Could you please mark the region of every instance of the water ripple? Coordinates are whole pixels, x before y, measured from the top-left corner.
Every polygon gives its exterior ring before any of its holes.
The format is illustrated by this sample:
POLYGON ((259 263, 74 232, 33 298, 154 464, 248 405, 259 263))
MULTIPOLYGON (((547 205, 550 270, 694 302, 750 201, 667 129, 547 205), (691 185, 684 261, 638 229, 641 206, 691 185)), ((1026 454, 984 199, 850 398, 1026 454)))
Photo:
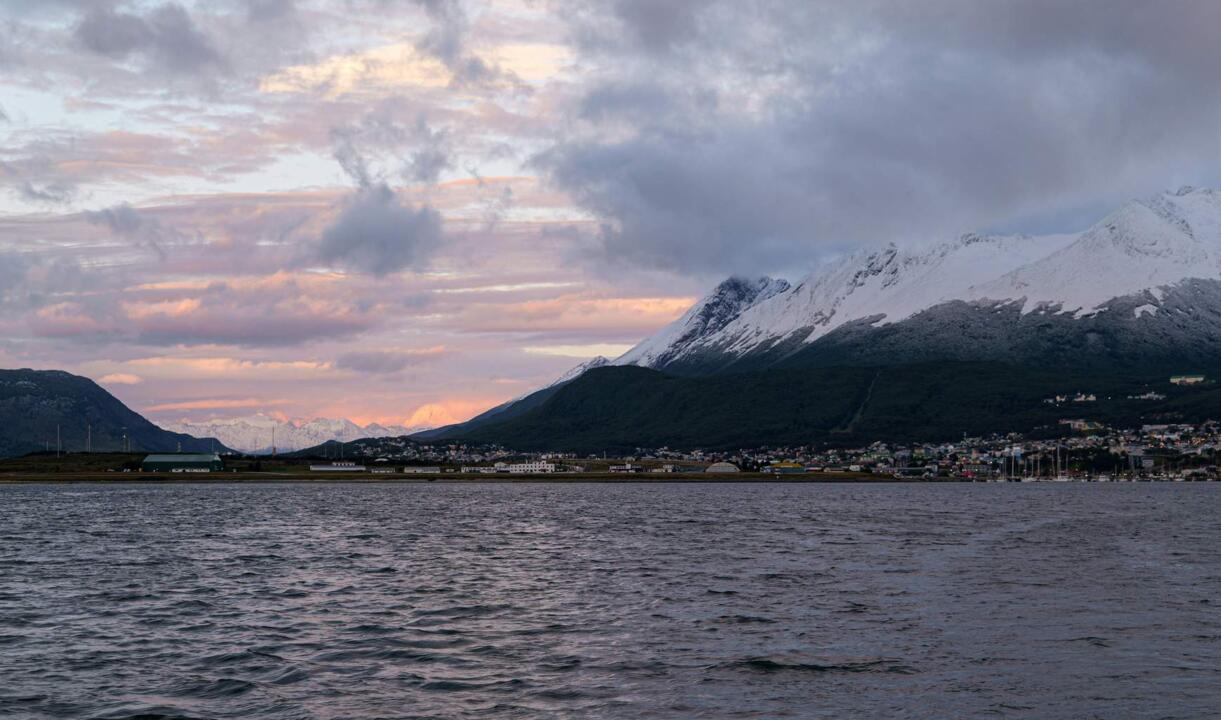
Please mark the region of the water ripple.
POLYGON ((1106 717, 1208 718, 1221 716, 1221 522, 1221 488, 1215 485, 1169 486, 711 485, 9 485, 0 488, 0 718, 247 718, 282 720, 359 718, 1106 717))

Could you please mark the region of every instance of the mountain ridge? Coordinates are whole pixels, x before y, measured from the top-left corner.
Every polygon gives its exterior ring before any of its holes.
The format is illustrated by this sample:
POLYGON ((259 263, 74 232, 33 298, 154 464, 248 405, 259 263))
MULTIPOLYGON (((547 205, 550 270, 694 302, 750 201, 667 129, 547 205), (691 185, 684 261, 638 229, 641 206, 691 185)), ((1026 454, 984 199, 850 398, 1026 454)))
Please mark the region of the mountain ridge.
MULTIPOLYGON (((1161 300, 1185 282, 1221 281, 1221 194, 1211 189, 1185 188, 1141 201, 1131 201, 1082 232, 1036 236, 992 236, 969 234, 919 250, 905 250, 893 245, 829 262, 794 285, 769 285, 784 288, 743 304, 720 303, 721 285, 684 316, 613 361, 617 365, 638 365, 680 374, 699 375, 740 369, 742 365, 754 369, 798 353, 850 323, 879 329, 958 302, 989 309, 1013 304, 1023 316, 1052 309, 1080 320, 1106 311, 1107 304, 1138 295, 1150 298, 1146 311, 1156 317, 1161 300), (697 333, 690 332, 692 313, 717 302, 732 313, 697 333)), ((756 283, 770 284, 770 278, 760 278, 756 283)))
POLYGON ((1028 431, 1043 424, 1053 428, 1071 410, 1122 424, 1221 415, 1221 396, 1211 384, 1182 394, 1168 383, 1173 374, 1221 375, 1221 194, 1209 189, 1186 188, 1125 204, 1082 232, 1034 236, 969 234, 914 250, 892 245, 830 261, 795 284, 767 278, 727 278, 679 318, 611 363, 467 423, 434 431, 432 438, 468 439, 548 449, 647 446, 651 443, 731 444, 805 439, 823 442, 868 439, 867 432, 894 439, 972 431, 1028 431), (1081 392, 1117 395, 1095 405, 1068 410, 1043 404, 1048 396, 1081 392), (822 405, 860 420, 846 425, 823 413, 822 405), (611 372, 633 367, 659 373, 655 376, 611 372), (1170 398, 1156 402, 1134 399, 1151 394, 1170 398), (789 419, 778 426, 772 416, 789 419))
POLYGON ((134 452, 172 452, 180 449, 185 452, 228 451, 227 446, 212 437, 201 438, 164 430, 129 408, 91 379, 58 370, 36 370, 25 368, 0 370, 0 426, 5 430, 0 436, 0 458, 60 447, 63 451, 82 452, 88 447, 97 452, 119 451, 127 444, 134 452))

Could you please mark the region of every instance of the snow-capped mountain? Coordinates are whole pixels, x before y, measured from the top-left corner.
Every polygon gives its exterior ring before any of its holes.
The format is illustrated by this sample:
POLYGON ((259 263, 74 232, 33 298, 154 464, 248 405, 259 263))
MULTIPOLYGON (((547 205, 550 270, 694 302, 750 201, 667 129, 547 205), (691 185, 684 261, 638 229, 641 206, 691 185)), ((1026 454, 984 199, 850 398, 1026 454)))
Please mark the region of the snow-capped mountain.
POLYGON ((348 441, 364 438, 408 435, 427 428, 407 428, 400 426, 385 426, 375 423, 363 426, 346 419, 315 418, 306 420, 282 420, 262 414, 201 422, 184 422, 161 423, 161 427, 172 431, 207 437, 215 437, 230 448, 251 453, 270 452, 273 441, 278 452, 291 451, 315 446, 331 440, 348 441))
MULTIPOLYGON (((1128 203, 1084 232, 1036 237, 969 235, 922 249, 902 249, 893 245, 877 251, 852 255, 827 264, 793 286, 781 280, 727 280, 678 320, 614 361, 615 365, 635 365, 695 374, 714 372, 764 357, 768 365, 850 337, 860 341, 863 332, 887 330, 869 337, 874 346, 882 336, 952 346, 965 328, 973 328, 972 348, 955 350, 954 356, 1013 353, 1023 335, 1054 326, 1058 343, 1071 333, 1070 320, 1093 341, 1146 332, 1145 345, 1174 339, 1171 324, 1179 329, 1185 343, 1203 336, 1221 339, 1221 193, 1210 189, 1183 189, 1128 203), (1102 317, 1123 310, 1124 316, 1102 317)), ((1097 345, 1112 353, 1128 339, 1097 345)))
MULTIPOLYGON (((676 321, 629 351, 613 363, 619 365, 630 364, 661 368, 682 354, 682 349, 699 343, 700 339, 710 337, 719 333, 750 309, 790 290, 790 285, 786 280, 764 277, 752 280, 732 276, 717 286, 711 294, 698 302, 676 321)), ((580 376, 587 368, 575 368, 573 377, 580 376)))

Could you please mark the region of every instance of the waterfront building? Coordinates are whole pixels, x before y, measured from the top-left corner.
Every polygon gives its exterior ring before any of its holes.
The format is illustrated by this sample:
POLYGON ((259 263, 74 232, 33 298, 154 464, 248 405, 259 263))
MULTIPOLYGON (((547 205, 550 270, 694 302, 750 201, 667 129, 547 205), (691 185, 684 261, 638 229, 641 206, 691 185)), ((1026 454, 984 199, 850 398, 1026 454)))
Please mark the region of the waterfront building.
POLYGON ((187 471, 200 472, 219 471, 223 469, 223 463, 217 453, 177 453, 173 454, 150 454, 142 461, 141 470, 147 472, 183 472, 187 471))
POLYGON ((510 464, 507 467, 507 471, 512 474, 548 474, 553 473, 557 470, 555 464, 543 461, 534 461, 529 462, 510 464))
POLYGON ((338 461, 327 465, 310 465, 311 472, 365 472, 367 468, 363 465, 359 465, 353 462, 343 461, 338 461))

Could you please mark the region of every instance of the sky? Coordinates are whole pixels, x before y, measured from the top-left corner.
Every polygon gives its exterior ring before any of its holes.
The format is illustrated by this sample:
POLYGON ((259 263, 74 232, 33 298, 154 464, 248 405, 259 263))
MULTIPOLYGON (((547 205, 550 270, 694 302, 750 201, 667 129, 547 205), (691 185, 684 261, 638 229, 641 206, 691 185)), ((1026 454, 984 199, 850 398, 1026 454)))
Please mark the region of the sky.
POLYGON ((1221 185, 1220 3, 1206 1, 837 2, 758 0, 0 0, 0 367, 56 368, 87 375, 156 423, 268 413, 286 418, 330 417, 418 426, 455 422, 538 387, 591 356, 619 354, 678 315, 717 282, 730 274, 798 279, 831 258, 882 244, 942 240, 967 231, 1042 232, 1082 229, 1126 200, 1185 185, 1221 185))

